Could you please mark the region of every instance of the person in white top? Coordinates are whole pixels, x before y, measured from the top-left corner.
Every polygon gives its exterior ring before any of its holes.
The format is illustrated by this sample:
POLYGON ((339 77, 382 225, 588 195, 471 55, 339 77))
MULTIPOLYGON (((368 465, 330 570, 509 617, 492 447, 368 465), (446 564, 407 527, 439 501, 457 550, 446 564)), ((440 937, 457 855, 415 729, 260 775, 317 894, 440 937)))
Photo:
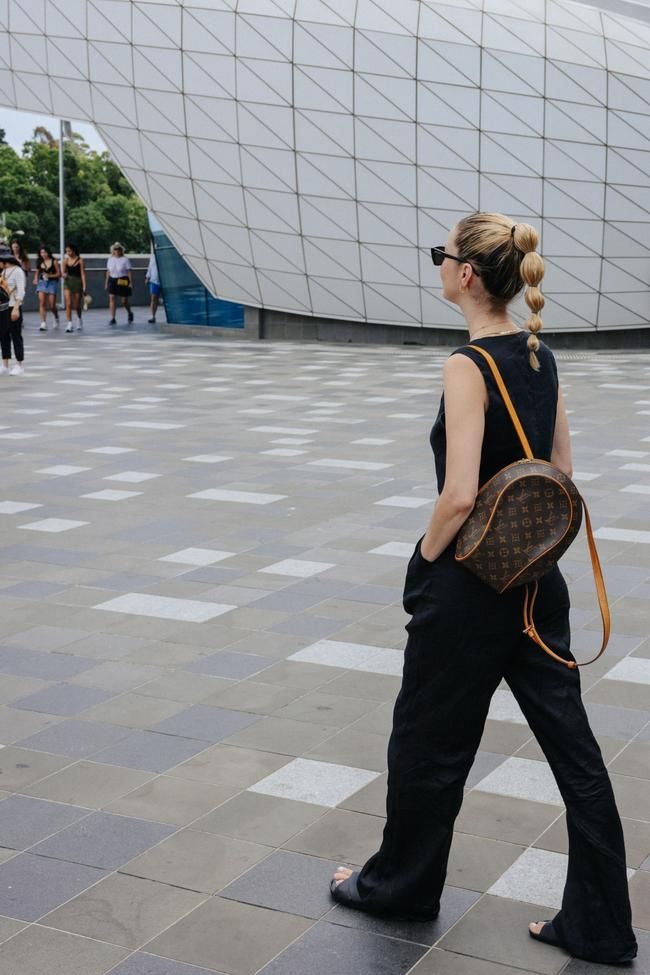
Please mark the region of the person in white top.
POLYGON ((159 302, 159 298, 161 291, 161 286, 156 257, 153 252, 150 257, 147 271, 145 276, 145 280, 148 286, 150 297, 150 317, 148 324, 156 324, 156 314, 159 302))
POLYGON ((22 337, 22 304, 25 296, 26 276, 18 261, 11 251, 3 248, 0 255, 0 346, 2 360, 0 375, 20 375, 24 373, 24 345, 22 337), (12 343, 16 362, 10 370, 9 363, 11 357, 12 343))
POLYGON ((116 325, 116 297, 120 297, 122 306, 126 309, 128 324, 133 324, 134 317, 129 300, 132 294, 132 270, 130 260, 124 255, 124 246, 117 241, 111 248, 111 255, 108 259, 106 271, 105 287, 109 294, 109 308, 111 317, 109 323, 112 327, 116 325))

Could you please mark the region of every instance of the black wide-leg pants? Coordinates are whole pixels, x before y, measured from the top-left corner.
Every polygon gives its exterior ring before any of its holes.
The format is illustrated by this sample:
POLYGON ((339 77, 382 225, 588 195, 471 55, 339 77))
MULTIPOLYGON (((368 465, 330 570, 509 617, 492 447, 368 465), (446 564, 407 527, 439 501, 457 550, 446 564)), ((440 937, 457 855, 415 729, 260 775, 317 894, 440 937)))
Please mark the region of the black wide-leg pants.
MULTIPOLYGON (((610 781, 582 703, 579 673, 554 661, 523 634, 522 591, 517 589, 499 596, 455 562, 451 548, 431 564, 420 555, 418 543, 407 572, 403 605, 410 616, 401 690, 396 701, 388 755, 387 821, 380 850, 364 865, 356 884, 367 911, 434 917, 438 913, 455 821, 462 802, 464 785, 479 745, 492 695, 502 679, 507 681, 548 761, 566 806, 569 841, 568 872, 561 911, 553 920, 558 935, 573 955, 603 962, 619 960, 635 947, 628 893, 623 835, 610 781)), ((545 640, 561 655, 571 660, 568 591, 558 569, 541 579, 534 619, 545 640)))
POLYGON ((22 335, 22 327, 23 321, 21 308, 19 317, 16 321, 12 321, 11 316, 11 307, 0 312, 0 354, 2 359, 9 360, 11 357, 12 342, 16 361, 22 363, 24 356, 24 347, 22 335))

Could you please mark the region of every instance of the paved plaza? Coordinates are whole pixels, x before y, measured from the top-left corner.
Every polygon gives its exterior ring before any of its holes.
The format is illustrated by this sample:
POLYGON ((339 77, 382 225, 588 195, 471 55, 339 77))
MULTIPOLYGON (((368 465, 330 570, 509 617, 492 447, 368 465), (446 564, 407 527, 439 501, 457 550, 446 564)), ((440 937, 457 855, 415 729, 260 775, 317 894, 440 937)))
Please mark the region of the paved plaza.
MULTIPOLYGON (((388 923, 332 905, 327 884, 337 864, 360 865, 379 845, 383 822, 387 742, 405 642, 402 586, 408 557, 426 526, 434 494, 428 433, 438 405, 445 349, 214 341, 163 336, 144 326, 111 330, 97 313, 83 335, 39 334, 32 319, 27 328, 25 376, 0 378, 0 601, 0 975, 522 975, 595 975, 615 969, 580 962, 528 938, 527 921, 551 917, 559 905, 566 866, 566 828, 555 782, 509 690, 497 690, 457 824, 440 918, 433 924, 388 923)), ((606 656, 582 673, 585 702, 610 770, 624 824, 639 957, 629 971, 650 973, 650 640, 647 633, 650 578, 650 354, 563 353, 558 356, 574 437, 576 480, 586 495, 599 537, 614 618, 614 633, 606 656)), ((574 652, 583 660, 599 646, 599 620, 586 544, 582 535, 562 562, 571 584, 574 652)))

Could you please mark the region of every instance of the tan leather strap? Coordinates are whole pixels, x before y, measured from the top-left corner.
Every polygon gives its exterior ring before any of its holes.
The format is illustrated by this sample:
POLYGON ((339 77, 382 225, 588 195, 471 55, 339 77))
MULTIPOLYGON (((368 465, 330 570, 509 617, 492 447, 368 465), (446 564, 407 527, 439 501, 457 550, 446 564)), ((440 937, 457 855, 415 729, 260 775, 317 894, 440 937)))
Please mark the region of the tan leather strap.
POLYGON ((592 526, 587 506, 581 496, 581 501, 584 513, 587 536, 603 629, 603 634, 600 648, 596 655, 588 661, 580 663, 562 658, 545 643, 536 629, 533 617, 534 606, 538 592, 538 581, 534 583, 532 594, 529 593, 529 586, 526 585, 523 610, 524 620, 524 631, 535 643, 552 657, 570 669, 588 665, 596 661, 605 650, 609 640, 611 626, 610 611, 601 566, 593 536, 592 526))
MULTIPOLYGON (((582 496, 581 501, 584 513, 588 543, 603 629, 603 636, 600 650, 592 659, 582 664, 564 659, 547 646, 535 628, 533 617, 533 611, 538 591, 538 582, 534 584, 532 596, 527 585, 526 588, 524 606, 524 632, 539 646, 552 657, 571 669, 592 663, 602 655, 609 640, 611 624, 609 608, 601 566, 594 539, 589 512, 582 496)), ((469 344, 469 348, 479 353, 486 361, 492 373, 516 431, 527 459, 531 460, 534 456, 531 448, 499 370, 492 356, 483 348, 469 344)))
POLYGON ((479 353, 486 360, 496 382, 518 436, 524 451, 526 458, 530 460, 534 458, 532 450, 517 414, 499 370, 493 358, 487 351, 480 347, 471 344, 467 347, 479 353))

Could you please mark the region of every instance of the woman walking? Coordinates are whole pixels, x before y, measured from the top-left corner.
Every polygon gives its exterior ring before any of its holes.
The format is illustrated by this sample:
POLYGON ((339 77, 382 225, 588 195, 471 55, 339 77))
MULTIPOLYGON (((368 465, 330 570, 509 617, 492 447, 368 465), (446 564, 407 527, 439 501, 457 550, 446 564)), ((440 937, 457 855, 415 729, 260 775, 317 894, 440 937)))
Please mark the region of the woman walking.
POLYGON ((25 274, 18 260, 12 252, 3 249, 0 253, 0 287, 2 294, 8 300, 0 302, 0 350, 2 361, 0 368, 0 375, 20 375, 24 373, 24 347, 22 335, 22 305, 25 294, 25 274), (10 368, 12 345, 16 361, 14 366, 10 368))
POLYGON ((109 325, 116 326, 116 298, 120 297, 122 306, 126 309, 128 325, 132 323, 134 318, 129 301, 132 291, 132 270, 130 260, 125 256, 123 246, 118 241, 111 247, 111 255, 107 262, 105 286, 109 293, 109 302, 110 318, 109 325))
POLYGON ((83 258, 80 256, 78 248, 73 243, 67 243, 65 249, 65 253, 62 265, 62 271, 64 282, 64 293, 67 325, 65 330, 68 334, 74 331, 72 321, 72 310, 76 310, 77 320, 77 331, 81 331, 83 326, 82 317, 82 298, 86 291, 86 276, 83 258))
MULTIPOLYGON (((492 695, 505 678, 546 756, 566 805, 569 848, 567 876, 561 910, 552 921, 536 921, 529 926, 530 937, 565 948, 571 954, 594 962, 619 963, 636 957, 636 943, 631 924, 623 835, 610 781, 582 704, 579 671, 559 665, 522 633, 523 587, 498 594, 454 560, 455 538, 473 507, 479 487, 506 465, 522 458, 521 445, 483 355, 464 346, 449 357, 444 369, 444 393, 431 436, 439 494, 427 531, 415 549, 406 574, 404 606, 410 616, 401 690, 396 701, 388 755, 387 821, 380 850, 357 872, 339 867, 331 883, 332 897, 347 906, 376 914, 428 921, 438 915, 455 820, 462 803, 463 787, 477 751, 492 695)), ((539 340, 543 261, 536 251, 538 236, 534 228, 493 213, 475 213, 451 230, 446 245, 432 249, 433 263, 439 266, 444 298, 460 306, 473 344, 488 350, 497 363, 536 457, 550 461, 570 476, 572 467, 568 422, 552 353, 539 340), (525 330, 515 326, 507 306, 525 284, 530 316, 525 330)), ((565 659, 570 661, 569 595, 557 566, 540 579, 535 624, 545 640, 565 659)))
POLYGON ((28 255, 20 239, 15 237, 10 240, 10 248, 13 255, 26 275, 30 273, 31 269, 31 263, 28 255))
POLYGON ((59 319, 56 301, 61 273, 59 263, 48 246, 42 244, 40 248, 33 282, 38 295, 40 322, 40 331, 47 331, 47 310, 51 311, 54 319, 54 330, 59 328, 59 319))

